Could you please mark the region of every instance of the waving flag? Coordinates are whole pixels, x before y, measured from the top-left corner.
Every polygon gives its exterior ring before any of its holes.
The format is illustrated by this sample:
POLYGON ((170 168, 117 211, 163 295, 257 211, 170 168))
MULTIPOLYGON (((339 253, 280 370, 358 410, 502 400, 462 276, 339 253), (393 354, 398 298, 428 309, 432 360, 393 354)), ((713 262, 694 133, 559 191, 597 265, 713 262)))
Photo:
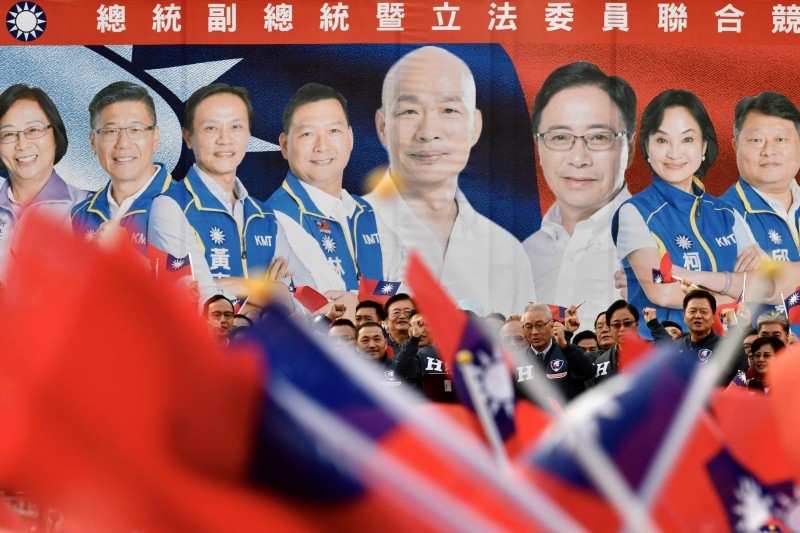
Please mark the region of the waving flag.
POLYGON ((547 304, 551 312, 553 319, 560 322, 564 322, 566 315, 567 308, 551 304, 547 304))
POLYGON ((498 347, 489 340, 478 323, 468 318, 457 306, 429 271, 418 254, 412 253, 409 259, 406 281, 413 290, 415 302, 425 317, 436 339, 438 351, 446 366, 453 375, 455 388, 461 402, 467 406, 476 409, 476 402, 484 402, 488 407, 498 430, 503 439, 508 439, 515 434, 514 413, 515 397, 507 364, 498 347), (480 397, 475 399, 469 392, 463 376, 460 372, 459 367, 464 368, 478 385, 480 397), (456 365, 456 354, 463 351, 472 353, 471 364, 456 365))
POLYGON ((784 300, 786 313, 790 324, 800 324, 800 286, 798 286, 793 293, 792 293, 784 300))
POLYGON ((670 256, 668 252, 665 252, 661 257, 659 269, 652 269, 653 278, 653 282, 658 284, 663 283, 672 283, 677 281, 672 275, 672 264, 670 256))
POLYGON ((402 283, 397 282, 369 279, 362 276, 359 281, 358 298, 359 302, 367 300, 371 300, 385 305, 389 298, 397 294, 402 283))
POLYGON ((728 309, 734 309, 734 311, 738 311, 740 305, 743 301, 744 295, 744 289, 737 299, 733 302, 718 305, 715 314, 714 322, 712 324, 712 329, 716 334, 721 335, 725 334, 725 329, 723 327, 723 323, 722 312, 728 309))
POLYGON ((308 311, 312 313, 316 312, 329 303, 327 297, 320 293, 310 286, 300 286, 295 288, 293 295, 295 299, 303 305, 308 311))
POLYGON ((249 298, 250 297, 241 297, 237 298, 230 299, 233 305, 234 313, 236 314, 240 313, 241 309, 245 306, 249 298))
POLYGON ((148 243, 147 248, 148 256, 157 280, 170 282, 175 281, 183 277, 192 275, 192 269, 189 255, 182 257, 176 257, 148 243))

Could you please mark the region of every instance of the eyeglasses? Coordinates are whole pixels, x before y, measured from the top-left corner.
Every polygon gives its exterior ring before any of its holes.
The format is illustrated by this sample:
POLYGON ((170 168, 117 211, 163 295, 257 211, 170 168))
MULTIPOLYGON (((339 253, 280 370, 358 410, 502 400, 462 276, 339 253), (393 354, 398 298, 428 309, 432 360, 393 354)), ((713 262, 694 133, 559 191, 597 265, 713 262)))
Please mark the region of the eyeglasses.
POLYGON ((637 321, 631 320, 625 320, 627 321, 617 322, 613 322, 610 324, 610 328, 616 330, 618 330, 624 327, 627 329, 629 329, 635 326, 636 322, 637 321))
POLYGON ((393 318, 399 318, 401 315, 407 317, 411 317, 414 311, 413 309, 407 309, 403 310, 397 309, 391 312, 389 316, 393 318))
POLYGON ((511 346, 523 346, 527 343, 524 337, 519 335, 501 335, 501 341, 504 345, 511 346))
POLYGON ((20 131, 12 131, 6 130, 0 131, 0 144, 8 144, 16 142, 22 134, 26 139, 31 140, 44 137, 49 129, 53 127, 51 123, 50 125, 40 125, 32 126, 20 131))
POLYGON ((609 150, 614 147, 616 138, 626 135, 627 131, 616 132, 608 131, 602 131, 580 136, 564 132, 554 132, 550 131, 536 134, 537 138, 543 140, 546 147, 555 151, 570 151, 578 138, 582 140, 587 149, 594 151, 604 151, 609 150))
POLYGON ((140 125, 135 125, 124 128, 100 128, 92 130, 99 138, 100 142, 106 142, 115 141, 119 139, 123 132, 127 132, 128 138, 132 140, 138 140, 143 138, 151 131, 155 130, 155 125, 146 126, 140 125))
POLYGON ((774 354, 771 352, 756 352, 749 356, 753 359, 757 359, 760 358, 767 359, 771 358, 774 354))
POLYGON ((529 331, 534 330, 541 331, 551 323, 554 321, 551 318, 549 321, 543 322, 533 324, 527 323, 522 326, 525 331, 529 331))
POLYGON ((233 320, 234 316, 234 313, 230 312, 213 312, 212 311, 211 316, 214 320, 220 320, 223 318, 226 320, 233 320))

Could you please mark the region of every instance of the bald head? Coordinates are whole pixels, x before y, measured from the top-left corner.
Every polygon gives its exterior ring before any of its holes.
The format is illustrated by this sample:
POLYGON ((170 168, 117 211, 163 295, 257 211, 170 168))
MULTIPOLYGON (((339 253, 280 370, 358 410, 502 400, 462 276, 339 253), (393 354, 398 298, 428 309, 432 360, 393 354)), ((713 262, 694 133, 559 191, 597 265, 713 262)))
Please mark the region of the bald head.
POLYGON ((392 175, 409 186, 434 187, 446 183, 452 186, 467 163, 470 151, 479 138, 482 126, 481 114, 476 108, 476 90, 473 76, 465 62, 450 52, 439 47, 427 46, 412 51, 401 58, 389 70, 384 81, 382 93, 382 107, 376 112, 376 127, 382 143, 388 151, 392 175))

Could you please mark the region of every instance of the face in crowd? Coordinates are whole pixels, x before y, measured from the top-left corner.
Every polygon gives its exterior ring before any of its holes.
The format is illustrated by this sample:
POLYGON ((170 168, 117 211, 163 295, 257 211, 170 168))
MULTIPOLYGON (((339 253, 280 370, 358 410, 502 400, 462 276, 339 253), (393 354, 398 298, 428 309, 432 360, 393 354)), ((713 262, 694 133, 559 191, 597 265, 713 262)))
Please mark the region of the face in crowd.
POLYGON ((685 106, 676 106, 665 109, 662 122, 656 131, 648 137, 647 151, 648 161, 653 171, 667 183, 687 192, 692 191, 692 181, 703 160, 707 146, 707 142, 703 140, 701 128, 697 121, 685 106))
POLYGON ((684 310, 684 320, 691 334, 697 337, 703 337, 710 334, 715 317, 710 302, 705 298, 693 298, 688 301, 684 310))
POLYGON ((536 351, 542 351, 547 348, 553 336, 553 320, 548 312, 543 309, 532 309, 527 311, 523 314, 522 325, 525 334, 527 343, 533 347, 536 351))
POLYGON ((604 312, 599 314, 595 321, 594 327, 597 338, 598 346, 600 350, 606 350, 615 345, 616 341, 612 335, 611 330, 606 321, 606 313, 604 312))
POLYGON ((776 194, 783 194, 800 169, 800 139, 795 122, 786 118, 763 114, 757 111, 750 111, 745 116, 741 129, 733 140, 738 169, 744 180, 760 191, 776 194))
POLYGON ((505 323, 500 331, 500 340, 505 346, 513 350, 526 349, 529 345, 522 323, 516 320, 512 320, 505 323))
POLYGON ((387 318, 386 322, 388 331, 394 339, 402 339, 407 338, 409 334, 410 320, 414 307, 413 302, 409 299, 404 299, 393 302, 387 310, 387 318))
POLYGON ((632 312, 626 307, 614 310, 608 321, 611 336, 616 344, 628 335, 636 335, 638 330, 639 324, 632 312))
POLYGON ((359 351, 367 358, 375 360, 380 360, 385 357, 388 344, 386 336, 383 330, 380 326, 366 326, 361 328, 358 333, 357 343, 359 351))
POLYGON ((232 330, 234 319, 234 311, 233 306, 229 300, 225 299, 219 299, 209 304, 206 316, 207 329, 211 337, 218 340, 226 339, 232 330))

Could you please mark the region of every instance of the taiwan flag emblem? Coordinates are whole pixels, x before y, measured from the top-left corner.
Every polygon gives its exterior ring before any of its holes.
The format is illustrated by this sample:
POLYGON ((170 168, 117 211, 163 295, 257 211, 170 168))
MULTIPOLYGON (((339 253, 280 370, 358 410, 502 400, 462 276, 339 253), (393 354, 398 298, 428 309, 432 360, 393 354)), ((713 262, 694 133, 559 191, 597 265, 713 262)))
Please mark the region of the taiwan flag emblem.
POLYGON ((330 227, 327 221, 321 220, 317 220, 316 225, 319 231, 323 233, 330 234, 331 232, 330 227))

